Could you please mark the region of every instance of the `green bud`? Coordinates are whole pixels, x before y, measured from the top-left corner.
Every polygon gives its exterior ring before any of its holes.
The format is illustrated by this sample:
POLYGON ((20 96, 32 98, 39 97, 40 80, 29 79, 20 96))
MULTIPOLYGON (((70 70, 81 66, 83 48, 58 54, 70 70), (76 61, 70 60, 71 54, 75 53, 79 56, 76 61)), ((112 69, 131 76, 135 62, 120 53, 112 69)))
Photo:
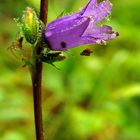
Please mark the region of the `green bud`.
POLYGON ((24 12, 22 19, 22 30, 25 37, 27 41, 28 42, 32 44, 34 44, 36 42, 37 38, 38 31, 39 25, 39 20, 36 14, 36 13, 32 8, 28 7, 27 7, 24 12))
POLYGON ((44 62, 51 64, 55 62, 61 61, 65 59, 66 58, 63 54, 62 52, 58 51, 59 52, 55 51, 57 52, 53 51, 45 54, 44 53, 40 55, 40 59, 43 63, 44 62))

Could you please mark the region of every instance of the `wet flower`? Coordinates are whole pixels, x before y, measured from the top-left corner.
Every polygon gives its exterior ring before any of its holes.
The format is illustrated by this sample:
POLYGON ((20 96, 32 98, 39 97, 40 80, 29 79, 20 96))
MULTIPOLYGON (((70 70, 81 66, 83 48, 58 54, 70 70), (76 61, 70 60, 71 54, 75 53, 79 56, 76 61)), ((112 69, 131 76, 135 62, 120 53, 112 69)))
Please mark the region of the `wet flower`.
POLYGON ((104 1, 98 4, 96 0, 90 0, 88 4, 80 11, 76 13, 66 16, 59 18, 52 22, 47 25, 45 30, 44 33, 44 40, 47 44, 50 49, 53 50, 65 50, 84 44, 106 44, 106 41, 114 38, 119 35, 118 34, 117 32, 112 31, 112 27, 105 25, 101 26, 97 26, 97 22, 98 23, 111 13, 112 5, 109 0, 104 1))

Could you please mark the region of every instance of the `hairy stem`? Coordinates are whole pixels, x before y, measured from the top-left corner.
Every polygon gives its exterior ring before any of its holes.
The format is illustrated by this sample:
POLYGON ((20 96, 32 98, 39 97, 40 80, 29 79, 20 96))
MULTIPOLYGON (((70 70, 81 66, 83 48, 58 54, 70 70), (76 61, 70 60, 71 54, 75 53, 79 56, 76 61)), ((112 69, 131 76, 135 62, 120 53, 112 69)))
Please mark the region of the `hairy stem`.
MULTIPOLYGON (((42 78, 42 69, 43 67, 42 62, 39 61, 37 56, 41 53, 41 43, 37 43, 37 45, 35 47, 33 54, 33 60, 32 71, 31 69, 32 73, 32 80, 33 92, 34 108, 35 125, 36 133, 36 140, 44 140, 43 122, 42 117, 42 94, 41 90, 42 78)), ((40 9, 40 20, 42 20, 46 25, 47 20, 48 4, 48 0, 41 0, 40 9)))

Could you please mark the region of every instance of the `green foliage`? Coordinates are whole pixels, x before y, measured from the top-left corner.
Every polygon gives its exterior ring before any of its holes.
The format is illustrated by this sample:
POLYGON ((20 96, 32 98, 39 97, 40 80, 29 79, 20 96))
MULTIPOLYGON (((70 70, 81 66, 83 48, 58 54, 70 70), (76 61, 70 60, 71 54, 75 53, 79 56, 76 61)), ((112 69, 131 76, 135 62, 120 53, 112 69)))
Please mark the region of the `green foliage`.
MULTIPOLYGON (((72 49, 64 54, 68 57, 65 61, 55 64, 60 70, 56 69, 50 65, 44 63, 43 82, 43 102, 45 135, 47 140, 140 140, 140 136, 139 132, 140 128, 140 60, 140 50, 139 46, 140 36, 139 28, 140 28, 139 10, 140 0, 127 1, 129 0, 118 1, 112 0, 113 6, 113 11, 111 17, 111 21, 107 21, 114 29, 120 33, 120 36, 116 39, 109 42, 107 46, 91 45, 72 49), (81 56, 80 52, 87 47, 93 49, 93 54, 89 57, 81 56)), ((0 140, 31 140, 35 139, 34 132, 33 107, 32 96, 32 92, 30 76, 28 69, 21 66, 21 62, 14 56, 8 48, 17 35, 18 30, 16 24, 12 19, 22 15, 22 11, 28 6, 37 6, 34 8, 39 8, 38 1, 28 0, 26 1, 6 0, 0 4, 0 75, 0 140)), ((57 17, 64 11, 64 14, 71 13, 80 8, 88 1, 86 0, 77 1, 65 0, 50 0, 49 7, 49 22, 57 17)))

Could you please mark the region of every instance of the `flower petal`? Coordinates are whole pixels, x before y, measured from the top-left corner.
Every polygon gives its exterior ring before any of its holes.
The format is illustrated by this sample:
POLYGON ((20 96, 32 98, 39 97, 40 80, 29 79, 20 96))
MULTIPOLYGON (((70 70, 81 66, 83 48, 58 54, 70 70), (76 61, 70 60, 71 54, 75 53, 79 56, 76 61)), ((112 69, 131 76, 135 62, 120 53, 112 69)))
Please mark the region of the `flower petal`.
POLYGON ((70 23, 68 22, 65 23, 65 26, 57 26, 57 28, 53 29, 49 30, 51 29, 45 31, 44 35, 44 39, 48 45, 49 48, 53 50, 66 50, 73 47, 78 45, 82 35, 88 26, 90 21, 90 18, 82 17, 78 17, 80 18, 70 21, 70 23))
POLYGON ((105 25, 101 26, 97 26, 92 22, 91 21, 88 27, 85 31, 82 36, 89 36, 95 38, 99 40, 110 40, 114 38, 119 34, 117 33, 113 31, 112 32, 112 27, 105 25))
POLYGON ((98 22, 105 18, 111 11, 112 7, 112 5, 109 1, 109 0, 104 1, 98 4, 97 5, 97 0, 90 0, 90 1, 85 8, 84 8, 80 11, 76 13, 66 16, 64 16, 55 20, 47 25, 47 29, 49 29, 47 30, 57 28, 57 26, 62 25, 60 26, 65 26, 65 24, 67 24, 68 22, 72 22, 71 21, 76 19, 81 16, 86 17, 91 17, 92 15, 94 22, 98 23, 96 22, 98 22))
POLYGON ((90 1, 85 8, 84 8, 80 11, 76 12, 76 13, 65 16, 64 16, 53 21, 47 25, 47 28, 50 29, 54 28, 59 25, 61 24, 61 26, 65 25, 65 23, 75 19, 79 17, 80 16, 81 16, 86 12, 87 14, 88 11, 92 11, 94 9, 94 5, 98 4, 97 3, 97 0, 90 0, 90 1))
POLYGON ((95 5, 96 4, 93 4, 93 8, 92 9, 92 5, 89 4, 89 5, 86 9, 83 15, 84 16, 88 16, 86 17, 92 16, 92 17, 94 21, 94 23, 96 23, 104 19, 107 15, 111 13, 112 5, 109 0, 105 0, 107 1, 104 1, 100 3, 95 5))
POLYGON ((85 8, 83 8, 82 13, 82 14, 86 16, 86 15, 89 16, 89 13, 92 13, 94 9, 97 5, 97 0, 90 0, 88 4, 87 4, 85 8))
POLYGON ((84 44, 106 44, 105 40, 110 40, 116 37, 118 34, 112 31, 112 28, 109 26, 103 25, 105 26, 96 26, 97 23, 102 20, 109 14, 110 14, 112 8, 112 4, 107 0, 97 4, 97 0, 90 0, 86 7, 84 8, 80 11, 76 13, 66 16, 59 18, 52 22, 48 24, 44 32, 44 40, 47 44, 49 49, 50 48, 52 50, 66 50, 70 48, 84 44))
POLYGON ((80 13, 79 11, 78 13, 76 13, 66 16, 64 16, 53 21, 47 25, 47 29, 52 29, 60 25, 62 26, 66 24, 64 23, 68 23, 70 21, 74 20, 79 17, 80 13))

